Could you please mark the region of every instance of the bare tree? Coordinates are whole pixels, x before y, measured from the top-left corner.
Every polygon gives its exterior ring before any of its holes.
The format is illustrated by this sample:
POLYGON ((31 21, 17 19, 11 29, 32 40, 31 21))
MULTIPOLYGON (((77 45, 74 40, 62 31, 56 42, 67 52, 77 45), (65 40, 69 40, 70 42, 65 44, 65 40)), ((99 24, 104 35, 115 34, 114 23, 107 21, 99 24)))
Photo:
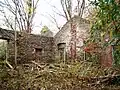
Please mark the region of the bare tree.
POLYGON ((15 46, 14 44, 15 53, 15 58, 14 56, 15 62, 16 67, 17 65, 17 35, 16 28, 17 16, 17 6, 19 2, 16 0, 15 3, 15 14, 16 12, 15 17, 15 23, 14 27, 15 33, 14 35, 15 39, 14 37, 15 43, 14 42, 15 46))
POLYGON ((62 7, 62 11, 59 10, 55 5, 51 5, 50 3, 46 1, 46 4, 47 2, 49 6, 50 5, 53 9, 53 13, 55 13, 50 15, 49 13, 49 17, 45 15, 44 16, 48 18, 54 25, 55 23, 55 25, 60 31, 60 25, 59 27, 58 22, 56 18, 54 17, 57 15, 62 17, 66 19, 66 21, 68 21, 72 19, 72 18, 75 14, 76 12, 78 17, 79 16, 82 17, 85 9, 86 8, 85 3, 86 3, 85 0, 60 0, 60 3, 62 7), (75 2, 77 3, 74 3, 75 2), (73 5, 74 4, 76 5, 73 5))
POLYGON ((57 18, 56 20, 56 15, 54 14, 50 15, 52 14, 47 13, 47 15, 41 14, 43 16, 49 20, 49 21, 55 25, 58 30, 62 29, 61 28, 59 24, 58 23, 57 18))
POLYGON ((8 15, 6 14, 6 10, 10 12, 7 13, 11 13, 11 16, 15 17, 16 15, 16 20, 17 24, 16 22, 18 28, 20 31, 24 31, 28 33, 31 33, 33 26, 33 20, 36 13, 37 3, 38 5, 39 0, 36 0, 36 3, 35 0, 17 0, 18 3, 16 3, 16 0, 5 0, 0 2, 0 6, 1 10, 0 11, 4 16, 6 22, 11 29, 14 30, 14 26, 12 22, 11 24, 11 22, 8 15), (17 11, 15 10, 16 8, 17 6, 17 11))
POLYGON ((70 29, 71 35, 70 47, 71 59, 75 60, 76 58, 76 40, 77 42, 76 38, 77 39, 76 35, 77 33, 76 32, 77 26, 73 21, 72 17, 74 16, 74 9, 77 13, 77 16, 80 16, 82 18, 85 7, 85 0, 77 0, 77 4, 76 7, 73 7, 73 2, 76 0, 61 0, 61 5, 65 16, 67 21, 70 21, 71 31, 70 29))
POLYGON ((83 15, 83 13, 85 9, 85 4, 86 4, 85 0, 60 0, 61 1, 61 5, 66 19, 67 21, 71 19, 74 15, 74 11, 78 14, 76 15, 82 17, 83 15), (75 1, 77 2, 75 4, 77 5, 73 6, 73 5, 75 1))
POLYGON ((52 19, 51 22, 56 25, 57 29, 60 30, 61 28, 58 23, 56 17, 55 19, 55 15, 53 15, 53 16, 49 14, 50 18, 52 19))
POLYGON ((33 0, 5 0, 2 2, 1 0, 0 5, 0 10, 1 8, 0 12, 2 13, 5 20, 6 25, 8 25, 8 27, 9 27, 13 30, 15 31, 14 38, 14 49, 15 53, 14 51, 15 55, 15 64, 17 67, 17 34, 16 30, 19 29, 21 31, 23 31, 27 33, 31 33, 33 24, 33 19, 35 15, 35 13, 37 6, 39 0, 36 0, 36 2, 33 0), (12 17, 12 22, 13 22, 15 23, 11 23, 10 15, 9 17, 7 14, 8 13, 8 14, 10 13, 13 18, 12 17), (6 12, 7 9, 8 12, 6 12))
POLYGON ((77 0, 77 7, 76 5, 77 8, 78 16, 82 17, 83 15, 83 14, 85 7, 85 0, 77 0), (81 1, 83 2, 80 2, 81 1), (81 3, 81 4, 80 5, 80 3, 81 3))
POLYGON ((61 0, 61 5, 64 13, 67 21, 71 19, 72 17, 72 0, 61 0))

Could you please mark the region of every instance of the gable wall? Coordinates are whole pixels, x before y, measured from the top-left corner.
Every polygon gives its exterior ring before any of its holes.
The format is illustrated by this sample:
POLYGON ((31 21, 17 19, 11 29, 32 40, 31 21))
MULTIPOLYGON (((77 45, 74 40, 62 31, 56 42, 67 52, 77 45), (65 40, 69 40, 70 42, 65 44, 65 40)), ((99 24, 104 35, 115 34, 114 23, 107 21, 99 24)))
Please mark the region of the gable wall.
MULTIPOLYGON (((83 38, 84 40, 87 39, 89 30, 90 30, 90 26, 89 22, 85 21, 87 20, 81 19, 79 17, 75 17, 73 20, 73 24, 74 24, 78 25, 76 27, 77 36, 76 34, 77 38, 77 50, 79 51, 83 45, 83 38)), ((70 47, 71 34, 70 29, 71 31, 71 27, 70 24, 71 26, 70 22, 67 22, 57 34, 56 33, 55 40, 55 44, 56 46, 60 43, 66 43, 66 52, 69 53, 70 47)), ((58 52, 57 50, 58 50, 56 47, 56 55, 58 52)))

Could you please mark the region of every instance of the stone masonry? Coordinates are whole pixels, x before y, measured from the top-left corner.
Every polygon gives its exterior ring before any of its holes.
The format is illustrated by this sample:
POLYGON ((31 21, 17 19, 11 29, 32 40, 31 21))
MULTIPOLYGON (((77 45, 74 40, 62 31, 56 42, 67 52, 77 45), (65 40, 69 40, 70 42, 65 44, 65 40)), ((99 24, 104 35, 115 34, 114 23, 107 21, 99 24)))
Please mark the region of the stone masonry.
MULTIPOLYGON (((33 61, 41 62, 45 63, 54 61, 56 59, 57 61, 56 57, 59 57, 59 60, 64 60, 68 58, 70 54, 69 55, 70 50, 71 32, 70 33, 71 28, 71 24, 69 20, 54 37, 50 37, 42 35, 43 36, 39 35, 29 34, 17 32, 17 59, 18 63, 27 63, 33 61)), ((84 42, 89 36, 90 24, 90 22, 84 19, 79 17, 80 16, 75 16, 72 18, 73 24, 77 25, 76 26, 76 41, 77 55, 79 60, 84 60, 80 58, 80 53, 83 52, 83 48, 84 42)), ((8 44, 8 59, 11 63, 14 63, 15 50, 14 46, 15 44, 14 31, 8 30, 7 30, 0 28, 0 39, 2 39, 7 40, 8 44)), ((113 61, 112 60, 111 50, 110 48, 105 51, 104 55, 101 55, 101 64, 109 66, 111 66, 113 61), (109 53, 109 54, 106 53, 110 52, 109 53)), ((82 56, 83 58, 83 55, 82 56)))
MULTIPOLYGON (((69 57, 70 49, 71 34, 70 29, 71 31, 71 23, 72 22, 68 21, 55 36, 55 40, 56 50, 57 51, 56 55, 58 56, 62 56, 69 57), (62 55, 59 53, 64 53, 63 52, 67 55, 62 55), (63 43, 65 47, 63 47, 61 49, 61 45, 63 46, 63 43), (60 45, 60 49, 59 47, 60 45)), ((76 46, 78 47, 76 47, 78 52, 82 50, 82 48, 84 40, 86 40, 88 37, 89 36, 88 33, 90 29, 90 22, 84 19, 79 17, 80 16, 74 16, 72 19, 74 25, 76 25, 76 43, 77 41, 76 46)))
MULTIPOLYGON (((17 58, 18 63, 27 63, 31 61, 36 60, 38 62, 50 62, 54 60, 54 41, 53 37, 48 37, 37 35, 23 33, 17 32, 17 55, 18 53, 17 58)), ((3 39, 8 41, 8 52, 9 58, 8 58, 11 63, 14 63, 14 54, 15 56, 14 49, 14 42, 15 44, 14 35, 14 31, 8 30, 7 30, 0 28, 0 39, 3 39)))

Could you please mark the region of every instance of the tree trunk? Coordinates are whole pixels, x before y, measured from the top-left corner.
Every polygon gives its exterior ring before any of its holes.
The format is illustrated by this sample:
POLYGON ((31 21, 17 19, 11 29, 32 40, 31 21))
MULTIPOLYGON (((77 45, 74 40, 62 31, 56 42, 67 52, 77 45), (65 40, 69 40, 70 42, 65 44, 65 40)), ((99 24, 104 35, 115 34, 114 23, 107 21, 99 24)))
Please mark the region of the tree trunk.
POLYGON ((71 59, 74 60, 76 59, 76 24, 73 24, 73 21, 71 19, 71 32, 70 30, 71 34, 71 38, 70 45, 71 59))

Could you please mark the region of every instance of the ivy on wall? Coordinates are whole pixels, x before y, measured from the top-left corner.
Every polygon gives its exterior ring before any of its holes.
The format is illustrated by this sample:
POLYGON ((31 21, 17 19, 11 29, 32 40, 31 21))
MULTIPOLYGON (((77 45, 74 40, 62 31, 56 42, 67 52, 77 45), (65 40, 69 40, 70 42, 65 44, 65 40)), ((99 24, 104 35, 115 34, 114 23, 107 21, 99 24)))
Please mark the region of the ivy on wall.
MULTIPOLYGON (((101 44, 101 47, 105 48, 106 46, 111 45, 119 47, 119 44, 118 44, 120 41, 120 1, 118 0, 94 0, 96 1, 91 1, 91 3, 96 7, 94 8, 98 11, 97 12, 96 16, 94 20, 95 20, 92 25, 90 33, 91 34, 90 41, 98 43, 100 46, 101 44)), ((115 64, 119 64, 120 66, 120 49, 118 49, 114 48, 113 51, 113 55, 115 62, 115 64)))

